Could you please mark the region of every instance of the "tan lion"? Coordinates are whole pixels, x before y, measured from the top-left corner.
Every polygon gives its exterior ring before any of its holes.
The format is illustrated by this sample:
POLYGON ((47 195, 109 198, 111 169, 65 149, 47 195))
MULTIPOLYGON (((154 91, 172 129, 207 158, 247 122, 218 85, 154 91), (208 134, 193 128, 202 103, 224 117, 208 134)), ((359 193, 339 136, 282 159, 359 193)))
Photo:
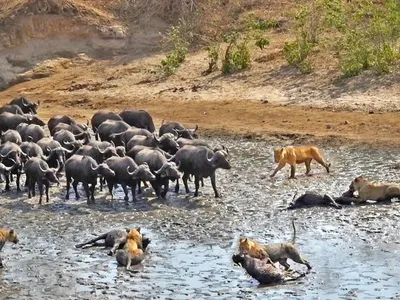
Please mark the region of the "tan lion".
POLYGON ((290 178, 295 178, 296 166, 298 164, 305 163, 306 167, 306 175, 310 175, 311 167, 311 162, 313 159, 326 168, 326 170, 329 174, 331 164, 327 164, 324 160, 320 151, 318 147, 312 146, 304 146, 294 147, 290 146, 288 147, 280 148, 274 150, 274 158, 276 163, 279 163, 275 170, 270 176, 271 178, 275 176, 278 171, 279 171, 288 163, 291 167, 291 173, 290 178))
POLYGON ((312 268, 309 262, 303 258, 301 256, 295 246, 296 233, 296 229, 293 221, 292 220, 293 231, 293 235, 291 243, 281 243, 269 245, 262 245, 246 237, 240 238, 239 243, 239 249, 240 253, 248 254, 249 256, 270 262, 274 263, 279 262, 287 270, 291 267, 287 262, 288 257, 295 262, 301 264, 306 265, 308 269, 312 268))
POLYGON ((349 187, 349 191, 353 192, 357 191, 359 195, 356 201, 358 203, 364 203, 368 200, 378 201, 382 201, 389 200, 395 197, 400 197, 400 186, 393 184, 376 184, 372 183, 366 179, 361 176, 357 176, 351 183, 349 187))

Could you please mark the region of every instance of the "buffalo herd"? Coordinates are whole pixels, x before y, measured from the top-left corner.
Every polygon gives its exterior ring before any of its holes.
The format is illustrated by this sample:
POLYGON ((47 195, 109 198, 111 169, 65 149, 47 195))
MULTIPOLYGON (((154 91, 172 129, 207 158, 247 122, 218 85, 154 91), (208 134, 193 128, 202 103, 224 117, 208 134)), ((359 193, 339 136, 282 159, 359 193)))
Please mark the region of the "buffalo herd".
POLYGON ((50 184, 60 184, 59 177, 66 176, 66 199, 69 199, 71 183, 77 200, 79 199, 78 184, 82 182, 88 205, 95 202, 96 185, 101 190, 106 185, 113 200, 113 188, 119 184, 125 193, 125 200, 129 201, 129 187, 132 194, 132 199, 136 201, 136 194, 141 192, 141 183, 145 186, 151 185, 158 198, 165 199, 169 190, 169 181, 175 181, 175 192, 179 193, 179 179, 183 181, 186 193, 190 193, 188 182, 193 177, 195 185, 194 196, 198 196, 199 186, 204 185, 203 178, 210 177, 215 197, 220 197, 216 186, 215 173, 218 168, 229 170, 231 168, 229 151, 225 146, 219 145, 213 148, 197 135, 198 125, 193 129, 186 128, 179 122, 163 122, 157 134, 151 115, 143 110, 125 110, 119 113, 104 111, 96 112, 86 124, 79 124, 72 117, 65 115, 57 115, 50 118, 47 124, 36 115, 41 102, 35 103, 24 97, 18 97, 0 108, 0 129, 1 133, 0 158, 0 180, 5 183, 5 191, 9 191, 11 183, 15 181, 17 192, 21 192, 20 181, 21 175, 25 174, 25 186, 28 191, 28 198, 35 196, 36 184, 40 195, 40 205, 44 192, 48 203, 50 184))

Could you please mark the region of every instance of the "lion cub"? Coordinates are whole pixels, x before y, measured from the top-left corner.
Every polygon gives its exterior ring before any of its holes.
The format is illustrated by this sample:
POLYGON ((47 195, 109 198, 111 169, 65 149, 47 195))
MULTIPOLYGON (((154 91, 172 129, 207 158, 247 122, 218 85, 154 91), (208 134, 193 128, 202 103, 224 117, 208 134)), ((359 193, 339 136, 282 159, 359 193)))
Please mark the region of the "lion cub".
MULTIPOLYGON (((6 242, 11 242, 15 244, 19 242, 19 240, 16 233, 13 229, 0 229, 0 253, 6 242)), ((0 258, 0 268, 4 268, 4 266, 1 257, 0 258)))
POLYGON ((310 175, 311 167, 311 162, 313 159, 326 168, 327 173, 329 173, 331 164, 327 164, 324 160, 320 151, 318 147, 312 146, 305 146, 293 147, 289 146, 284 148, 274 149, 274 159, 276 163, 279 163, 275 170, 270 176, 272 178, 288 163, 291 167, 291 173, 290 178, 295 178, 296 166, 298 164, 305 163, 306 167, 306 175, 310 175))
POLYGON ((240 238, 239 249, 240 253, 247 253, 252 257, 262 259, 266 257, 263 254, 265 250, 269 258, 273 263, 278 262, 285 267, 286 271, 291 267, 287 262, 287 258, 289 258, 297 263, 306 265, 308 269, 312 269, 311 265, 304 259, 301 256, 295 247, 295 243, 296 231, 294 221, 292 221, 294 232, 293 237, 291 243, 282 243, 270 245, 261 245, 256 242, 251 240, 247 238, 240 238))
POLYGON ((132 263, 132 259, 135 259, 136 256, 141 257, 143 256, 142 244, 142 240, 143 238, 141 232, 141 228, 139 227, 140 228, 132 229, 128 232, 126 242, 123 249, 122 250, 118 250, 116 254, 116 259, 119 265, 125 265, 127 270, 129 269, 132 263))
POLYGON ((400 197, 400 188, 398 185, 390 184, 376 184, 372 183, 366 179, 361 176, 354 178, 349 187, 349 191, 353 192, 357 191, 359 195, 356 199, 356 203, 363 203, 368 200, 379 201, 391 200, 389 199, 396 197, 400 197))

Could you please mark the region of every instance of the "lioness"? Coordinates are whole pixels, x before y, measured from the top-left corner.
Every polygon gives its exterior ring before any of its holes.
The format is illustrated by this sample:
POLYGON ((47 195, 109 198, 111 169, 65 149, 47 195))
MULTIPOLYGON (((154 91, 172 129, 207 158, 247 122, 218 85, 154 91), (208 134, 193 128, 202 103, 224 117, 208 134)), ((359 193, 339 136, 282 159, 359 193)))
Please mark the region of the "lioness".
POLYGON ((289 146, 289 147, 280 148, 274 150, 274 158, 276 163, 279 163, 274 172, 270 176, 271 178, 275 176, 278 171, 279 171, 288 163, 291 167, 291 173, 290 178, 295 178, 296 164, 305 163, 306 167, 306 175, 310 175, 311 168, 310 166, 313 159, 326 168, 326 170, 329 174, 331 164, 327 164, 324 160, 318 148, 314 146, 307 146, 293 147, 289 146))
MULTIPOLYGON (((11 242, 15 244, 19 242, 19 240, 16 233, 13 229, 0 229, 0 253, 6 242, 11 242)), ((3 261, 2 263, 1 255, 0 257, 0 268, 4 268, 3 261)))
POLYGON ((138 257, 141 262, 144 253, 142 249, 143 249, 142 239, 143 239, 140 228, 136 228, 131 230, 127 235, 127 239, 124 248, 121 250, 117 251, 116 258, 119 265, 126 265, 126 268, 128 271, 132 263, 132 261, 136 261, 138 257))
POLYGON ((294 229, 293 237, 291 243, 282 243, 270 245, 261 245, 247 238, 241 238, 239 244, 239 249, 240 253, 247 253, 251 256, 255 258, 263 259, 266 257, 262 255, 263 251, 264 251, 268 254, 269 258, 273 263, 278 262, 285 267, 286 271, 291 267, 287 262, 287 257, 294 261, 298 263, 306 265, 308 269, 312 269, 311 265, 304 259, 301 256, 295 247, 296 230, 295 228, 294 221, 292 221, 293 231, 294 229))
POLYGON ((272 265, 265 259, 252 258, 249 254, 239 253, 241 254, 235 254, 231 257, 234 263, 242 266, 247 272, 251 276, 255 279, 262 284, 268 284, 285 281, 292 281, 305 276, 305 273, 299 273, 295 271, 292 272, 287 270, 283 271, 277 268, 272 265), (290 276, 295 274, 296 273, 298 274, 295 276, 290 276))
POLYGON ((379 201, 385 201, 390 200, 395 197, 400 197, 400 188, 398 185, 390 184, 376 184, 372 183, 366 179, 361 176, 358 176, 352 181, 349 187, 349 191, 353 192, 357 191, 359 195, 356 199, 356 203, 362 203, 368 200, 379 201))

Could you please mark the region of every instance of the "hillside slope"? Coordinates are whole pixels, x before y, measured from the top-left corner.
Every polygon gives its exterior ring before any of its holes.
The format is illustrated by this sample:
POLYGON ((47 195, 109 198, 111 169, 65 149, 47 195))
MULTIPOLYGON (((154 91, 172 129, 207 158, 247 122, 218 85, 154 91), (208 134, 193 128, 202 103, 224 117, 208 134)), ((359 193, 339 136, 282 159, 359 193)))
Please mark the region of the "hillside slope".
POLYGON ((337 68, 337 59, 329 52, 320 51, 311 59, 316 71, 309 75, 303 75, 296 69, 287 65, 282 52, 284 43, 293 39, 289 15, 294 5, 305 1, 220 1, 217 6, 216 1, 135 1, 135 11, 126 6, 129 1, 51 0, 18 0, 0 2, 0 47, 0 88, 10 86, 0 94, 0 103, 6 103, 18 94, 43 101, 41 114, 46 118, 57 113, 67 113, 79 119, 86 119, 97 109, 119 110, 127 107, 147 109, 159 123, 163 119, 180 120, 189 126, 198 123, 203 130, 261 136, 268 135, 310 138, 310 136, 348 138, 374 143, 379 141, 400 143, 398 125, 400 105, 400 75, 396 73, 378 77, 370 73, 349 79, 341 78, 337 68), (264 51, 252 47, 252 64, 249 70, 230 75, 222 75, 219 70, 203 77, 202 72, 208 68, 207 53, 200 47, 206 39, 211 40, 229 27, 240 27, 249 11, 279 21, 279 26, 268 33, 270 44, 264 51), (159 62, 165 57, 159 32, 163 32, 182 15, 193 15, 194 37, 199 39, 196 51, 191 52, 177 73, 168 78, 160 77, 159 62), (201 11, 202 18, 194 18, 201 11), (196 7, 189 7, 194 2, 196 7))

